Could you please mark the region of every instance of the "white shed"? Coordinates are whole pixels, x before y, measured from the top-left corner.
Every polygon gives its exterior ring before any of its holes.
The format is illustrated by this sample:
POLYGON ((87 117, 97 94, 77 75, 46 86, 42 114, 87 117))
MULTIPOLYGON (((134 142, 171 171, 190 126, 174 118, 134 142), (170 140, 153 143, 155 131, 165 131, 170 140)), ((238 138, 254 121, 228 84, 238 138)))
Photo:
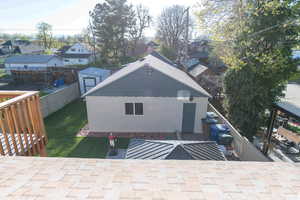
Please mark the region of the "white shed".
POLYGON ((106 79, 107 77, 111 75, 111 71, 109 70, 94 67, 90 67, 83 70, 82 70, 78 73, 80 86, 80 90, 82 95, 94 87, 99 83, 106 79))

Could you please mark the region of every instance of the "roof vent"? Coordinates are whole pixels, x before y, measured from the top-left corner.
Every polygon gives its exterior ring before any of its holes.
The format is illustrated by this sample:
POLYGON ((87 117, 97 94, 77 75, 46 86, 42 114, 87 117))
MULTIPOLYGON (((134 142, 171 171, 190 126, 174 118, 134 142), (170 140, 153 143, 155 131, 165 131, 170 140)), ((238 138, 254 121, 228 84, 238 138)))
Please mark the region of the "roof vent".
POLYGON ((149 74, 149 76, 152 75, 153 71, 153 68, 147 63, 145 65, 144 63, 145 70, 148 76, 149 74))

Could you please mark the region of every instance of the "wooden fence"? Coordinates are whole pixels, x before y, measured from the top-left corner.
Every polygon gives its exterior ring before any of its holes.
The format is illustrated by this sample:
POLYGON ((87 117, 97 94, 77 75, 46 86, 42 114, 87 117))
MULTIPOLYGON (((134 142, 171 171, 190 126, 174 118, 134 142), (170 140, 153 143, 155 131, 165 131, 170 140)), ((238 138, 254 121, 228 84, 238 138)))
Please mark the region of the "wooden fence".
POLYGON ((5 156, 5 155, 28 156, 40 155, 41 156, 47 156, 46 149, 45 149, 47 141, 46 133, 40 107, 40 100, 38 92, 9 91, 0 91, 0 155, 5 156))

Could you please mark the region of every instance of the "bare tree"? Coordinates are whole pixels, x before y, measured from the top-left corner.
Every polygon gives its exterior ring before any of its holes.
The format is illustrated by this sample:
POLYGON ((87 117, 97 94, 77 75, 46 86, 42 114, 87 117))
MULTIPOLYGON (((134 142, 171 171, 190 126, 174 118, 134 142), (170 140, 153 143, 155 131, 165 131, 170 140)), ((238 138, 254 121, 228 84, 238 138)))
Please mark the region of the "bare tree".
POLYGON ((44 48, 46 49, 50 49, 52 47, 53 39, 52 26, 50 24, 43 22, 42 22, 37 25, 38 33, 38 35, 37 36, 40 41, 41 39, 41 42, 44 48))
POLYGON ((133 45, 132 44, 132 49, 133 51, 139 41, 143 38, 145 30, 150 26, 152 19, 149 12, 149 9, 148 9, 141 4, 136 6, 134 11, 135 17, 134 24, 133 22, 132 26, 129 31, 129 36, 132 41, 133 45))
POLYGON ((186 28, 188 23, 189 27, 191 25, 187 22, 192 20, 186 16, 186 8, 183 6, 178 5, 174 5, 163 10, 161 14, 158 18, 158 25, 157 36, 158 38, 164 46, 175 51, 177 59, 180 55, 180 52, 182 52, 184 45, 186 34, 186 28))

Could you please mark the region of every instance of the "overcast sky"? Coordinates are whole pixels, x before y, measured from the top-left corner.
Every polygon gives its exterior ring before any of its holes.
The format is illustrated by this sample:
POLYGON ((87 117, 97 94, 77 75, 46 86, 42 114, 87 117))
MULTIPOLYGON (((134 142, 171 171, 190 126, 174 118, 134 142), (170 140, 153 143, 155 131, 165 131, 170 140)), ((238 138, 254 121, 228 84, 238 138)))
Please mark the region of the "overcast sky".
MULTIPOLYGON (((102 0, 0 0, 0 32, 13 33, 25 33, 23 34, 35 33, 36 29, 36 24, 42 21, 46 22, 52 25, 55 34, 71 34, 80 33, 88 24, 88 12, 93 9, 96 3, 102 2, 102 0)), ((159 15, 163 8, 176 4, 187 6, 194 6, 198 0, 129 0, 127 1, 133 4, 143 4, 150 9, 151 15, 156 18, 159 15)), ((155 32, 153 29, 147 31, 147 36, 153 36, 155 32)))

